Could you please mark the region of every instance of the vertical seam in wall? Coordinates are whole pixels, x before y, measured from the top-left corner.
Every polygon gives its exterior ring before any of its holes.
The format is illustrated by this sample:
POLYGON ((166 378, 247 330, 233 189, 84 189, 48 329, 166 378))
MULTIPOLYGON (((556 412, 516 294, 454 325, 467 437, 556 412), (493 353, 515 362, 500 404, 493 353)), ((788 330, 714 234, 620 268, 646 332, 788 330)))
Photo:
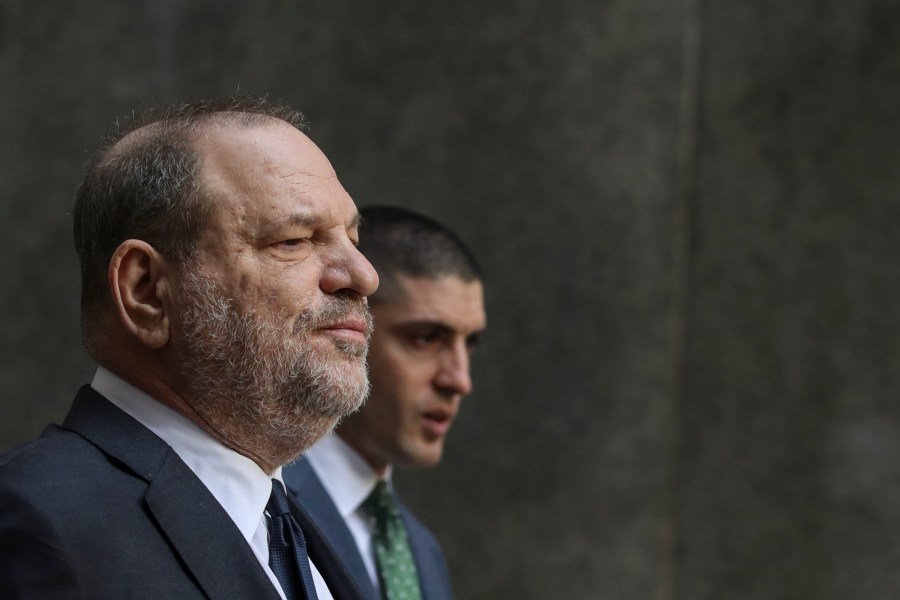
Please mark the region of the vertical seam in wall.
POLYGON ((697 187, 699 110, 702 79, 701 67, 702 49, 702 0, 682 0, 682 67, 679 97, 676 149, 676 195, 673 213, 673 235, 671 289, 672 300, 669 318, 670 352, 670 391, 667 405, 663 411, 664 467, 664 496, 660 527, 659 577, 656 596, 657 600, 675 600, 677 587, 679 452, 682 429, 682 415, 685 387, 687 320, 689 316, 693 228, 694 224, 697 187))
MULTIPOLYGON (((163 92, 163 97, 171 96, 176 87, 177 60, 176 55, 176 44, 181 8, 179 0, 148 0, 145 4, 145 14, 149 17, 155 32, 155 74, 157 88, 163 92)), ((157 97, 156 102, 161 101, 157 97)))

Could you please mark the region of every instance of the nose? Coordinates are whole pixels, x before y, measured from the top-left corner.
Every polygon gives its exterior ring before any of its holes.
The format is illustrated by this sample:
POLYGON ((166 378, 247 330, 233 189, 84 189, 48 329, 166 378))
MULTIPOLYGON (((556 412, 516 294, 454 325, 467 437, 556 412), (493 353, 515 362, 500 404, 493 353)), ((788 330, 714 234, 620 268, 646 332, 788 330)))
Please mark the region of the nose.
POLYGON ((370 296, 377 290, 379 283, 379 277, 373 266, 348 239, 336 253, 326 260, 319 287, 327 294, 334 295, 351 291, 360 296, 370 296))
POLYGON ((473 387, 470 372, 470 355, 466 343, 462 340, 447 349, 441 354, 438 371, 434 380, 434 386, 445 394, 465 396, 471 393, 473 387))

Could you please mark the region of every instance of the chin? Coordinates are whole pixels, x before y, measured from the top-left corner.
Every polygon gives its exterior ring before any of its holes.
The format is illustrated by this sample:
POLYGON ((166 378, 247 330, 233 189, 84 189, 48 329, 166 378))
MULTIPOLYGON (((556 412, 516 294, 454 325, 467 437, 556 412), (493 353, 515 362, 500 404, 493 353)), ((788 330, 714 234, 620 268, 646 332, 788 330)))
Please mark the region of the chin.
POLYGON ((411 457, 408 462, 410 466, 417 468, 431 468, 436 466, 440 463, 442 456, 442 452, 429 452, 427 453, 421 453, 411 457))
POLYGON ((369 347, 368 343, 342 339, 332 339, 330 340, 321 340, 323 344, 323 351, 333 360, 339 360, 347 362, 355 362, 365 363, 368 353, 369 347))

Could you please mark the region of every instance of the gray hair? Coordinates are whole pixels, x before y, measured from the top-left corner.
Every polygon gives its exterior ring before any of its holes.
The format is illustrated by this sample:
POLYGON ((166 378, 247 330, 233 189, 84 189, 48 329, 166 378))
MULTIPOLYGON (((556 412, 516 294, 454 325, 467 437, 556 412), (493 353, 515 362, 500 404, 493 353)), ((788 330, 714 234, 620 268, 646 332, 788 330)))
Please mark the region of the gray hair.
POLYGON ((80 261, 82 285, 81 301, 82 329, 86 345, 91 349, 91 336, 102 310, 110 301, 106 275, 110 259, 118 246, 127 239, 139 239, 148 243, 169 260, 181 263, 192 255, 213 207, 205 198, 199 184, 202 158, 193 147, 193 141, 199 131, 213 124, 224 124, 246 127, 260 126, 272 120, 280 120, 300 130, 306 129, 306 120, 301 113, 287 106, 263 99, 245 98, 226 98, 150 109, 125 121, 124 127, 117 123, 117 131, 103 140, 75 194, 73 209, 73 225, 75 245, 80 261))

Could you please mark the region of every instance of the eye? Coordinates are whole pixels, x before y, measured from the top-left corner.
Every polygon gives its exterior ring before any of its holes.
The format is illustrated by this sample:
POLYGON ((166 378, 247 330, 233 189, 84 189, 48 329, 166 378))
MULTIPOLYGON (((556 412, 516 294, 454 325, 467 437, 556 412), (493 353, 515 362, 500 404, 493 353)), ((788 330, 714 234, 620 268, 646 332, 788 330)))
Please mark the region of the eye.
POLYGON ((433 332, 428 332, 426 333, 422 333, 411 336, 411 340, 415 343, 419 345, 426 345, 437 341, 438 337, 437 333, 433 332))
POLYGON ((407 343, 413 348, 419 350, 427 350, 437 345, 441 341, 439 332, 429 330, 427 331, 411 332, 407 337, 407 343))
POLYGON ((305 238, 289 238, 275 243, 274 246, 284 249, 292 249, 297 248, 306 244, 309 240, 305 238))
POLYGON ((466 346, 470 353, 474 351, 481 342, 481 336, 478 334, 474 334, 466 337, 466 346))
POLYGON ((312 253, 313 245, 312 239, 305 237, 291 237, 275 241, 269 244, 268 251, 274 259, 282 261, 296 261, 303 260, 312 253))

